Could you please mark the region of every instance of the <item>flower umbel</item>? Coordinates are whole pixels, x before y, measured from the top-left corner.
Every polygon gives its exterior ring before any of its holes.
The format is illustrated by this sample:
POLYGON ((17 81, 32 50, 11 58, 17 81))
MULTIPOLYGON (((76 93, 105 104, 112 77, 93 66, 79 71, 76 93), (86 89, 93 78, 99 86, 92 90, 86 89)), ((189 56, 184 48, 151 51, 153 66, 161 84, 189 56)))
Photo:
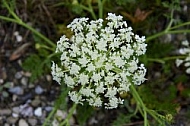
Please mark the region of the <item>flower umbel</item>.
POLYGON ((184 64, 184 66, 187 67, 186 72, 188 74, 190 74, 190 46, 188 41, 186 40, 184 41, 182 41, 182 46, 183 44, 184 48, 181 48, 179 51, 180 54, 185 55, 186 55, 186 58, 184 60, 180 59, 176 59, 176 65, 177 67, 181 65, 183 62, 184 64))
POLYGON ((128 92, 131 84, 139 85, 145 81, 146 69, 143 64, 139 64, 138 57, 146 52, 145 36, 140 37, 132 32, 132 28, 127 26, 127 23, 124 21, 122 16, 117 16, 111 13, 108 13, 108 17, 106 19, 106 25, 103 25, 103 19, 88 21, 88 18, 77 18, 70 24, 67 26, 73 31, 73 35, 69 40, 64 34, 57 43, 57 47, 56 52, 61 52, 60 62, 61 60, 61 66, 59 66, 53 62, 52 73, 53 79, 60 83, 62 82, 72 89, 69 93, 69 95, 72 101, 82 104, 86 101, 91 105, 97 107, 105 106, 105 108, 110 109, 117 108, 119 104, 123 104, 123 99, 118 95, 122 92, 128 92))

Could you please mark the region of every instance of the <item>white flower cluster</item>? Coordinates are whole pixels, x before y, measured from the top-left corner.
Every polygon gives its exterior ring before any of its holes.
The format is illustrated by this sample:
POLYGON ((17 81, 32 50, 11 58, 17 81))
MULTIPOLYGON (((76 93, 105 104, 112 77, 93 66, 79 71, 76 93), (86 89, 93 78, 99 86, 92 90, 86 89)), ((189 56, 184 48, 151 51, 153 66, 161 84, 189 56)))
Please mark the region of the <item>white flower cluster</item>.
POLYGON ((52 73, 53 79, 57 81, 59 84, 63 83, 72 89, 68 94, 73 102, 82 104, 86 101, 91 105, 97 107, 103 106, 108 109, 117 108, 119 104, 122 104, 123 102, 122 98, 120 98, 119 94, 128 92, 131 84, 139 85, 145 81, 146 70, 143 64, 139 65, 138 57, 146 52, 145 36, 140 37, 132 32, 132 28, 127 26, 127 22, 123 21, 122 16, 117 16, 109 12, 104 25, 102 19, 88 21, 88 18, 80 18, 74 19, 72 23, 67 26, 73 31, 74 35, 69 40, 64 34, 57 43, 56 51, 61 53, 60 61, 61 59, 61 65, 59 66, 53 62, 52 69, 52 73))
POLYGON ((182 41, 182 46, 183 44, 184 48, 181 48, 179 51, 180 54, 185 55, 186 55, 186 58, 184 60, 180 59, 176 59, 176 65, 178 68, 181 64, 185 64, 184 65, 186 68, 187 66, 186 73, 190 74, 190 46, 188 41, 186 40, 184 41, 182 41))

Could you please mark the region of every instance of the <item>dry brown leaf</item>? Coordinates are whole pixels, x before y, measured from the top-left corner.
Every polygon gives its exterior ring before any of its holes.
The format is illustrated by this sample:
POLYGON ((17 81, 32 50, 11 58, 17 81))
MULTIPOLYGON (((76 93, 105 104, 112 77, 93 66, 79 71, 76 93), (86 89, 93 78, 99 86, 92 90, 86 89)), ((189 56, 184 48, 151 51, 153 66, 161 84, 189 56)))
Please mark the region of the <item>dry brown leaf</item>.
POLYGON ((185 89, 182 83, 181 82, 177 84, 177 88, 180 93, 185 89))
POLYGON ((32 43, 26 43, 16 49, 11 55, 9 58, 10 61, 16 60, 17 59, 22 55, 31 44, 32 43))
POLYGON ((134 23, 137 23, 145 20, 148 16, 149 15, 152 13, 152 10, 146 11, 144 11, 139 8, 137 8, 134 15, 131 15, 126 12, 121 12, 123 16, 125 16, 131 20, 133 24, 134 23))

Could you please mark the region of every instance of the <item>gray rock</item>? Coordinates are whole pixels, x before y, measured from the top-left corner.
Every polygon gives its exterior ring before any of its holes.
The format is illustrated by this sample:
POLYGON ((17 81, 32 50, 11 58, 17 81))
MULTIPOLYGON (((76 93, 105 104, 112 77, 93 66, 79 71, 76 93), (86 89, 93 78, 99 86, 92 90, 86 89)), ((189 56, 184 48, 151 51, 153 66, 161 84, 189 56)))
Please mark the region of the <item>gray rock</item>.
POLYGON ((10 124, 15 124, 17 121, 19 119, 11 116, 7 118, 7 122, 10 124))
POLYGON ((49 112, 51 111, 53 107, 49 106, 45 107, 45 109, 48 113, 49 112))
POLYGON ((10 109, 0 109, 0 115, 11 115, 11 113, 12 113, 10 109))
POLYGON ((29 117, 33 116, 33 109, 30 105, 26 104, 22 105, 20 107, 20 112, 24 117, 29 116, 29 117))
POLYGON ((37 96, 36 96, 34 100, 31 102, 32 106, 36 107, 39 106, 39 105, 41 102, 40 98, 37 96))
POLYGON ((16 118, 19 117, 19 114, 15 113, 12 113, 12 116, 16 118))
POLYGON ((60 119, 65 119, 67 116, 68 115, 67 112, 61 110, 57 110, 56 114, 54 115, 57 117, 62 118, 60 119))
POLYGON ((43 93, 43 88, 41 88, 41 85, 40 87, 39 85, 35 87, 35 93, 40 95, 41 94, 43 93))
POLYGON ((37 122, 37 119, 33 118, 29 118, 28 121, 31 126, 36 126, 37 122))
POLYGON ((18 125, 19 126, 29 126, 29 125, 24 119, 20 119, 18 125))
POLYGON ((15 107, 13 107, 12 110, 13 112, 18 114, 20 110, 21 109, 17 106, 15 107))
POLYGON ((11 126, 7 123, 5 123, 4 126, 11 126))
POLYGON ((34 114, 35 116, 40 117, 42 116, 42 109, 43 108, 39 107, 35 109, 34 114))
POLYGON ((15 77, 16 79, 20 79, 22 76, 22 72, 20 71, 18 72, 16 72, 15 77))
POLYGON ((21 84, 23 85, 27 85, 28 81, 28 78, 24 77, 21 79, 21 84))
POLYGON ((9 92, 13 94, 20 95, 22 95, 24 92, 23 88, 19 87, 21 86, 15 86, 17 87, 13 87, 9 89, 9 92))

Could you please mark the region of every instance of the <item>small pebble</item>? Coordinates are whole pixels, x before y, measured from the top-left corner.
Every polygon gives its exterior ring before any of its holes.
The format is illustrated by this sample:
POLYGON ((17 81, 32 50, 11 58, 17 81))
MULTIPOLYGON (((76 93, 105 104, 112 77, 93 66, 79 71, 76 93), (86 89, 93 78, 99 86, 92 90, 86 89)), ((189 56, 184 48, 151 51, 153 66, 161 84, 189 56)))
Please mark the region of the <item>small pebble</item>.
POLYGON ((70 125, 73 126, 75 124, 75 120, 73 116, 72 115, 69 121, 70 125))
POLYGON ((24 72, 23 75, 27 77, 31 77, 31 73, 29 72, 24 72))
POLYGON ((41 101, 39 97, 35 97, 35 99, 31 102, 32 106, 36 107, 40 105, 39 104, 41 103, 41 101))
POLYGON ((98 120, 95 119, 95 117, 92 117, 89 121, 89 125, 93 125, 98 123, 98 120))
POLYGON ((23 88, 19 87, 21 86, 15 86, 17 87, 13 87, 9 89, 9 92, 13 94, 20 95, 22 95, 24 92, 23 88))
POLYGON ((35 87, 35 93, 39 95, 43 93, 43 88, 40 88, 42 87, 38 85, 38 86, 35 87))
POLYGON ((5 123, 4 126, 11 126, 7 123, 5 123))
POLYGON ((15 124, 17 122, 18 118, 16 116, 16 118, 11 116, 7 118, 7 122, 10 124, 15 124))
POLYGON ((35 109, 34 114, 35 115, 39 117, 42 116, 42 109, 43 108, 39 107, 35 109))
POLYGON ((18 97, 19 96, 14 94, 12 97, 12 100, 15 101, 17 100, 18 97))
POLYGON ((52 126, 59 126, 59 123, 55 118, 52 123, 52 126))
POLYGON ((24 117, 29 116, 29 117, 33 116, 33 109, 30 105, 26 103, 26 104, 20 106, 20 112, 24 117))
POLYGON ((45 110, 48 112, 49 112, 53 109, 52 108, 51 106, 47 106, 46 108, 45 106, 45 110))
POLYGON ((52 76, 50 75, 46 75, 47 82, 48 80, 50 82, 52 80, 52 76))
POLYGON ((17 106, 12 108, 13 112, 18 114, 20 110, 21 109, 17 106))
POLYGON ((24 119, 20 119, 18 125, 19 126, 30 126, 28 124, 24 119))
POLYGON ((27 100, 32 98, 33 96, 33 95, 30 91, 29 93, 25 93, 21 98, 23 101, 27 101, 27 100))
POLYGON ((0 115, 11 115, 11 113, 12 113, 10 109, 0 109, 0 115))
POLYGON ((0 84, 3 84, 4 82, 4 80, 2 79, 0 79, 0 84))
POLYGON ((67 113, 61 110, 57 110, 56 114, 54 114, 62 119, 65 119, 67 115, 67 113))
POLYGON ((12 116, 16 118, 17 117, 19 117, 19 114, 16 113, 12 113, 12 116))
POLYGON ((29 118, 28 121, 31 126, 36 126, 37 122, 37 119, 33 118, 29 118))
POLYGON ((16 79, 20 79, 22 76, 22 72, 16 72, 15 77, 16 79))
POLYGON ((28 81, 28 78, 24 77, 21 79, 21 84, 23 85, 27 85, 28 81))
POLYGON ((21 42, 23 38, 22 37, 17 30, 16 32, 15 30, 14 35, 16 37, 16 41, 19 42, 21 42))

